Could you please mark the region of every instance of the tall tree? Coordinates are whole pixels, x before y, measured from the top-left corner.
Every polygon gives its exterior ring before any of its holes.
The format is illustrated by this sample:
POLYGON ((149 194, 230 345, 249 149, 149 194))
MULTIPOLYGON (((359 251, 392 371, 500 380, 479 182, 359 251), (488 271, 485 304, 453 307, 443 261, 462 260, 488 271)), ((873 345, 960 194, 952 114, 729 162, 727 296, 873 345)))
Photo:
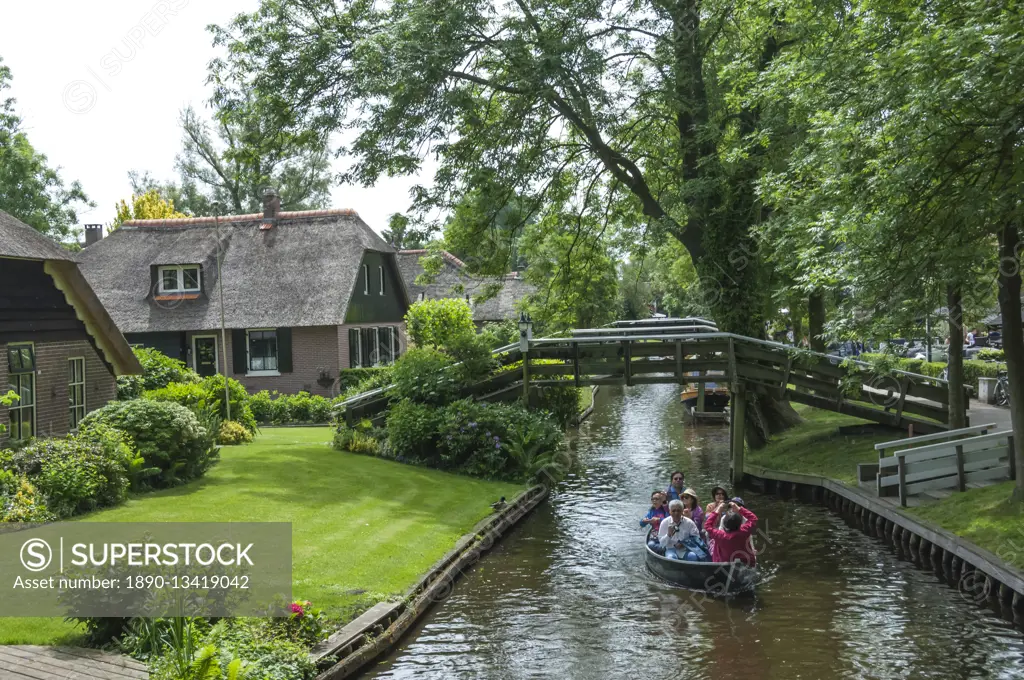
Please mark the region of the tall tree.
MULTIPOLYGON (((760 125, 768 109, 750 106, 741 91, 780 54, 785 28, 771 8, 737 6, 724 0, 644 1, 623 5, 612 0, 515 0, 506 4, 420 0, 380 5, 360 0, 263 0, 260 11, 240 17, 216 35, 230 49, 222 72, 244 74, 258 101, 303 113, 295 124, 333 130, 352 124, 359 133, 346 150, 355 158, 347 179, 370 184, 382 175, 415 172, 428 152, 440 159, 434 182, 416 195, 418 208, 452 211, 464 195, 485 184, 498 207, 520 198, 543 224, 546 214, 567 213, 566 204, 599 241, 609 228, 670 235, 686 248, 703 281, 714 286, 712 313, 724 330, 762 336, 769 297, 763 282, 765 271, 749 229, 765 217, 754 190, 771 128, 760 125), (743 30, 737 29, 737 13, 743 13, 743 30)), ((748 410, 753 427, 747 428, 755 445, 795 418, 792 412, 762 393, 748 410)))
POLYGON ((81 207, 94 207, 77 180, 65 185, 58 169, 49 165, 46 157, 33 147, 22 128, 22 119, 15 109, 16 100, 7 94, 12 78, 11 70, 0 61, 0 208, 41 232, 59 241, 65 241, 73 235, 81 207))
MULTIPOLYGON (((810 122, 806 136, 776 173, 765 180, 762 186, 770 203, 783 211, 771 227, 773 238, 789 237, 810 269, 824 270, 881 309, 932 279, 940 290, 962 291, 964 302, 987 297, 996 283, 1009 336, 1004 343, 1008 363, 1024 370, 1024 345, 1020 341, 1019 250, 1014 248, 1022 211, 1019 197, 1024 189, 1024 112, 1018 93, 1024 85, 1024 72, 1016 66, 1024 55, 1018 14, 982 0, 929 4, 859 0, 828 5, 795 5, 787 18, 801 33, 801 52, 777 60, 767 81, 766 96, 785 101, 792 116, 810 122), (821 233, 843 247, 823 253, 814 251, 821 233), (998 246, 1001 260, 998 272, 991 265, 998 246)), ((1017 442, 1018 468, 1024 461, 1024 403, 1010 410, 1017 442)), ((953 336, 951 351, 958 351, 961 338, 953 336)), ((1018 496, 1024 495, 1024 480, 1018 478, 1018 496)), ((1011 385, 1022 380, 1012 373, 1011 385)))
POLYGON ((140 194, 134 192, 130 202, 123 199, 116 204, 116 215, 109 227, 110 231, 116 230, 126 221, 138 219, 154 219, 185 218, 189 215, 175 210, 173 200, 163 198, 157 189, 151 189, 140 194))

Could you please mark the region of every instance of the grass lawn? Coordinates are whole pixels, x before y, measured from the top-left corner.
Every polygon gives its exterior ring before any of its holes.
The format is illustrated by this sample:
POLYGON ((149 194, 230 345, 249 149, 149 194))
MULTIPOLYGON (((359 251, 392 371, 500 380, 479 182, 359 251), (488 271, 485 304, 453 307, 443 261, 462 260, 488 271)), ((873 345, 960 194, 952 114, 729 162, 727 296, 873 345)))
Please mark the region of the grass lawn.
POLYGON ((949 497, 937 502, 907 509, 912 514, 934 523, 973 542, 1020 569, 1024 569, 1024 508, 1009 501, 1015 482, 1009 481, 976 489, 970 489, 963 493, 952 493, 949 497))
POLYGON ((763 449, 746 451, 746 462, 771 469, 829 477, 856 486, 857 463, 877 463, 877 453, 873 448, 875 444, 899 439, 901 435, 896 432, 848 435, 839 434, 838 426, 863 424, 868 422, 857 418, 794 403, 794 408, 806 421, 800 425, 775 436, 763 449))
MULTIPOLYGON (((501 496, 511 498, 524 488, 514 484, 490 482, 333 450, 329 443, 334 433, 330 427, 265 429, 252 444, 221 448, 221 461, 201 479, 180 487, 137 496, 121 506, 81 517, 82 521, 182 521, 285 521, 293 523, 293 597, 308 599, 335 616, 350 617, 372 603, 403 592, 480 520, 492 512, 489 505, 501 496)), ((58 618, 0 618, 0 644, 49 644, 72 642, 78 631, 58 618)))
POLYGON ((592 406, 594 401, 594 395, 591 387, 585 387, 581 389, 579 412, 582 413, 592 406))

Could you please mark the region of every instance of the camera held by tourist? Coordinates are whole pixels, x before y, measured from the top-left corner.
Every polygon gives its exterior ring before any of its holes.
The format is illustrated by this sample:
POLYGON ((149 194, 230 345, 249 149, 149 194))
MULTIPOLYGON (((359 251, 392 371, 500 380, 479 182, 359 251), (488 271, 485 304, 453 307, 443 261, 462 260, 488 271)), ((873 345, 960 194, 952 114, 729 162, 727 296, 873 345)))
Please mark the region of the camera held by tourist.
POLYGON ((756 563, 756 558, 749 540, 757 524, 757 518, 755 514, 743 507, 741 499, 736 498, 727 503, 720 502, 709 508, 705 526, 708 537, 712 540, 712 560, 716 562, 729 562, 736 560, 753 567, 756 563), (719 519, 724 514, 723 528, 718 528, 719 519))

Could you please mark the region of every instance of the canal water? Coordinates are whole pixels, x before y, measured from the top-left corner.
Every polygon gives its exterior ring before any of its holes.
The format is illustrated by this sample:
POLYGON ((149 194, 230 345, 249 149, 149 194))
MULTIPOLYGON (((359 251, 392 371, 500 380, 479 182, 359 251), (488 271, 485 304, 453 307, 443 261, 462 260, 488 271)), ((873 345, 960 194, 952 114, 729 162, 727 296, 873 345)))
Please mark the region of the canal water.
POLYGON ((683 427, 677 389, 666 384, 601 390, 595 412, 579 431, 579 467, 543 505, 504 538, 402 642, 401 648, 369 670, 367 678, 497 679, 704 678, 752 680, 778 678, 1024 678, 1024 636, 1010 623, 963 600, 957 590, 895 556, 888 547, 854 529, 823 508, 742 491, 746 503, 761 519, 765 580, 754 596, 717 601, 657 580, 643 565, 643 533, 638 524, 653 488, 666 486, 670 471, 682 468, 705 504, 711 487, 729 480, 727 427, 683 427))

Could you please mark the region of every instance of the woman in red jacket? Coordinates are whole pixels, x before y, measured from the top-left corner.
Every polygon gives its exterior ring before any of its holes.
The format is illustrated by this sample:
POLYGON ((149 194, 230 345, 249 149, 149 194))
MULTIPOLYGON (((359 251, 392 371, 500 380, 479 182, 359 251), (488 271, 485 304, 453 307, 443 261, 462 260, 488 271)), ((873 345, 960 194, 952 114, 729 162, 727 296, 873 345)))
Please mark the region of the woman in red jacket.
POLYGON ((749 566, 756 566, 756 557, 748 546, 748 542, 755 528, 758 519, 755 514, 734 502, 728 504, 729 511, 725 516, 722 530, 718 528, 719 516, 726 504, 720 501, 714 508, 710 508, 705 521, 705 528, 709 540, 714 540, 711 544, 713 562, 729 562, 737 560, 749 566))

